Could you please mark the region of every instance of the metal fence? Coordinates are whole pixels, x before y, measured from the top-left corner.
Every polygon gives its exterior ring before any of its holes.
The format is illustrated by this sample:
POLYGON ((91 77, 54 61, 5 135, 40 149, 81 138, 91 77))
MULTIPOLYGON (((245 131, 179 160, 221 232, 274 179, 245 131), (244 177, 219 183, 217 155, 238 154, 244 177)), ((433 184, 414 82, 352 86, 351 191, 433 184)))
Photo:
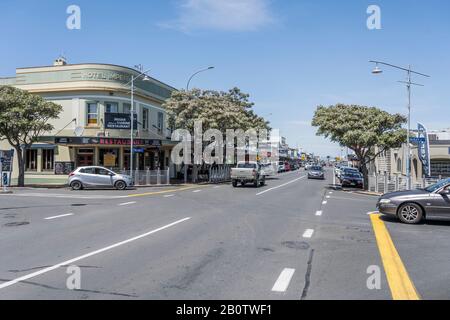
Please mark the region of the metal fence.
MULTIPOLYGON (((134 181, 136 186, 141 186, 162 185, 170 185, 170 170, 134 170, 133 175, 134 181)), ((129 174, 129 171, 122 171, 123 174, 129 174)))
POLYGON ((231 180, 231 167, 227 166, 219 166, 221 167, 214 168, 210 168, 209 171, 209 182, 212 183, 221 183, 226 182, 231 180))
MULTIPOLYGON (((369 191, 385 194, 386 193, 407 190, 407 177, 402 175, 373 174, 369 176, 369 191)), ((428 178, 424 177, 420 179, 413 179, 412 184, 413 189, 425 188, 442 180, 442 177, 436 177, 428 178)))

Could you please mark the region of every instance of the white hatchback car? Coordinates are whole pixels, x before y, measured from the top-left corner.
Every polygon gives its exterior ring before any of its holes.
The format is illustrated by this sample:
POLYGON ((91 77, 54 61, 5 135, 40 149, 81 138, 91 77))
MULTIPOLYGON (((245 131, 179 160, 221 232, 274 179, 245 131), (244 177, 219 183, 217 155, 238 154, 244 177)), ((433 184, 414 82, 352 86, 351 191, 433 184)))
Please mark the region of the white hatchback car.
POLYGON ((82 167, 78 168, 69 175, 69 179, 68 183, 70 187, 74 190, 81 190, 85 188, 95 187, 106 188, 114 188, 118 190, 124 190, 134 185, 132 177, 126 175, 118 174, 110 170, 103 167, 89 166, 91 167, 82 167))

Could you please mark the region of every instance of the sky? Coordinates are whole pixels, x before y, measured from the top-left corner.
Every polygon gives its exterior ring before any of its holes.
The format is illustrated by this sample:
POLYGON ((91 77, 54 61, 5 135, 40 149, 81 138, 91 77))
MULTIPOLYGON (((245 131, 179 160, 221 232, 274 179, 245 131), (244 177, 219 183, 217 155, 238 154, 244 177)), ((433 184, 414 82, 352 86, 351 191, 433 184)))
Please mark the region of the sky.
POLYGON ((227 90, 236 86, 250 95, 257 113, 271 122, 271 127, 279 129, 290 145, 323 156, 337 156, 342 151, 340 147, 316 135, 316 128, 311 127, 311 120, 318 105, 332 105, 339 103, 375 106, 393 113, 407 113, 407 96, 405 86, 397 81, 406 79, 406 74, 398 69, 383 68, 384 74, 376 76, 370 73, 373 67, 368 60, 379 60, 406 67, 410 64, 414 70, 431 75, 431 78, 414 77, 414 81, 426 86, 413 88, 412 123, 421 122, 431 130, 450 128, 450 19, 450 0, 345 0, 136 0, 120 1, 90 0, 58 0, 48 1, 0 0, 0 77, 14 76, 16 67, 48 65, 63 52, 69 63, 95 62, 117 64, 131 67, 140 63, 151 70, 152 76, 177 88, 185 88, 190 75, 201 68, 212 66, 216 68, 194 77, 191 86, 204 89, 227 90), (69 5, 78 5, 81 11, 81 30, 69 30, 66 26, 69 5), (369 5, 378 5, 381 11, 381 29, 371 30, 367 27, 369 5))

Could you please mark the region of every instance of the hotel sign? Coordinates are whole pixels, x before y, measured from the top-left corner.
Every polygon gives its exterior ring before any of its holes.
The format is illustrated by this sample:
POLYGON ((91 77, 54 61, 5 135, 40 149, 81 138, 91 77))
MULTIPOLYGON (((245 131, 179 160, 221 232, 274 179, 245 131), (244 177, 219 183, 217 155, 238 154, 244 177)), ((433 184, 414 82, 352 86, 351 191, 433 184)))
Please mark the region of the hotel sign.
MULTIPOLYGON (((131 120, 130 122, 131 115, 129 114, 111 113, 105 113, 105 128, 108 129, 127 130, 131 129, 131 120)), ((136 130, 138 126, 137 116, 135 113, 134 118, 134 122, 133 126, 136 130)))
POLYGON ((117 72, 110 72, 112 71, 106 72, 102 72, 98 71, 100 72, 87 72, 83 73, 83 79, 86 80, 98 80, 119 81, 123 81, 125 82, 130 80, 130 76, 126 74, 117 72))

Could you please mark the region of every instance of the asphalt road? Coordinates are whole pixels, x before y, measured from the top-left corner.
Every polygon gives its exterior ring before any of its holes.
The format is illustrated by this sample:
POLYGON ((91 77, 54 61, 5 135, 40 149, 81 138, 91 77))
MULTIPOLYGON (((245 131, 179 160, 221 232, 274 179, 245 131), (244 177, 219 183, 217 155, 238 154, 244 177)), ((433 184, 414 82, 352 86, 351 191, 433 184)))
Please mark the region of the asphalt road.
MULTIPOLYGON (((396 283, 389 271, 389 261, 382 257, 371 217, 367 214, 375 209, 376 197, 330 190, 331 171, 327 181, 307 180, 304 170, 281 175, 268 181, 265 187, 257 189, 250 187, 233 189, 230 185, 171 187, 133 190, 122 192, 107 190, 78 191, 17 189, 13 195, 0 195, 0 299, 186 299, 191 300, 234 299, 290 300, 313 299, 393 299, 392 290, 396 283), (81 289, 72 290, 66 285, 71 276, 69 266, 77 266, 81 272, 81 289), (379 287, 368 289, 369 268, 379 267, 379 287)), ((385 219, 382 223, 387 229, 410 277, 409 281, 414 284, 420 297, 426 299, 449 298, 450 248, 450 222, 434 222, 410 227, 385 219)))

